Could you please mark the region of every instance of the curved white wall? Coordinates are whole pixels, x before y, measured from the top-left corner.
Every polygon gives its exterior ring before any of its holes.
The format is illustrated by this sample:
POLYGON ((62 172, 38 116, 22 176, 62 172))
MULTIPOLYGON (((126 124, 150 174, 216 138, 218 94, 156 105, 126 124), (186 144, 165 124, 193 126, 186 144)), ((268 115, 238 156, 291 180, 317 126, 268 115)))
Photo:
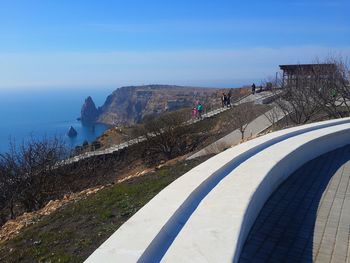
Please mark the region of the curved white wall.
POLYGON ((311 124, 284 130, 266 135, 237 146, 213 157, 190 171, 175 181, 163 190, 123 225, 88 258, 86 262, 156 262, 161 260, 172 262, 231 262, 238 257, 242 245, 249 230, 261 208, 274 189, 296 169, 307 161, 321 154, 347 144, 350 138, 350 118, 342 119, 311 124))
POLYGON ((292 173, 303 164, 322 154, 348 144, 350 140, 350 124, 345 124, 337 126, 314 131, 280 142, 255 155, 234 170, 219 183, 206 197, 193 214, 174 241, 163 258, 163 262, 237 262, 243 244, 249 231, 265 202, 277 187, 292 173))

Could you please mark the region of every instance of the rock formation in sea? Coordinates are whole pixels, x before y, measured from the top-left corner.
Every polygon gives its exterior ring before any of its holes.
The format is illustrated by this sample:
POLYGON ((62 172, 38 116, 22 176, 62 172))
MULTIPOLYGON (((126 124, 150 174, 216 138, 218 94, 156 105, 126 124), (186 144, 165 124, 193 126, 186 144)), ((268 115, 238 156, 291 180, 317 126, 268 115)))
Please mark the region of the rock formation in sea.
POLYGON ((78 133, 77 132, 72 126, 71 126, 67 134, 69 136, 67 137, 73 138, 71 137, 76 137, 78 133))
POLYGON ((84 103, 81 109, 81 116, 80 118, 83 123, 91 124, 96 122, 99 115, 99 112, 95 105, 95 104, 92 98, 90 96, 86 98, 84 103))

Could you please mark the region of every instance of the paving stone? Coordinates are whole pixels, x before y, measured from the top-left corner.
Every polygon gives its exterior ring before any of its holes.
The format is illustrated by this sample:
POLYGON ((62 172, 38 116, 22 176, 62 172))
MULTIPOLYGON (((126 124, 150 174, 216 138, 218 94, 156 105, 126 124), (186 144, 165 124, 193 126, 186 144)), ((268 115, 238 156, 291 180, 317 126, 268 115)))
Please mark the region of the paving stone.
POLYGON ((349 238, 350 234, 350 145, 319 157, 305 164, 288 178, 272 195, 266 203, 256 221, 242 250, 244 257, 240 262, 314 262, 350 262, 349 238), (247 253, 253 250, 257 253, 247 253))
POLYGON ((343 263, 347 262, 346 257, 338 255, 334 255, 336 256, 332 257, 331 261, 337 263, 343 263))
POLYGON ((315 261, 317 263, 327 263, 331 262, 331 255, 322 253, 319 253, 316 258, 315 261))

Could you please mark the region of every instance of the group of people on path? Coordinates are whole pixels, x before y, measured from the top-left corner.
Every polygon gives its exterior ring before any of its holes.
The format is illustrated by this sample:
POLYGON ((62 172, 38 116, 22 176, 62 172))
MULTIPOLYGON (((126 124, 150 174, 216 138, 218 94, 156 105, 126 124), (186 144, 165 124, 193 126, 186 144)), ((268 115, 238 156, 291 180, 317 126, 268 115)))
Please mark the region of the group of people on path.
MULTIPOLYGON (((203 118, 202 115, 204 111, 204 107, 199 101, 196 106, 192 108, 192 119, 201 119, 203 118)), ((226 94, 225 92, 223 93, 222 94, 221 100, 222 102, 222 107, 231 107, 231 91, 230 91, 226 94)))
POLYGON ((221 100, 222 102, 222 107, 231 107, 231 91, 230 91, 226 94, 225 92, 223 93, 222 94, 221 100))
POLYGON ((202 119, 202 116, 204 108, 202 104, 199 102, 198 101, 196 108, 195 106, 192 110, 192 118, 195 119, 202 119))

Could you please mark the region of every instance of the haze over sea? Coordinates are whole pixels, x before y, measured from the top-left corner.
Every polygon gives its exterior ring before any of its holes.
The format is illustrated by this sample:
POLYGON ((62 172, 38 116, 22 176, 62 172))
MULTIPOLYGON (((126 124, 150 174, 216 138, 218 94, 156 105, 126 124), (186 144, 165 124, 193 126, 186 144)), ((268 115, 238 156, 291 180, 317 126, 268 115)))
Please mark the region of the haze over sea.
POLYGON ((106 125, 98 124, 94 127, 83 126, 77 119, 80 115, 80 109, 87 95, 92 97, 97 107, 102 105, 107 97, 116 87, 92 88, 67 88, 58 87, 56 88, 15 88, 0 89, 0 153, 7 152, 9 145, 9 140, 15 140, 17 144, 24 142, 32 137, 38 139, 42 138, 45 136, 49 138, 54 136, 58 136, 63 138, 67 144, 67 146, 72 148, 83 143, 85 140, 92 142, 108 128, 106 125), (78 134, 76 138, 70 138, 66 135, 71 125, 77 130, 78 134))

